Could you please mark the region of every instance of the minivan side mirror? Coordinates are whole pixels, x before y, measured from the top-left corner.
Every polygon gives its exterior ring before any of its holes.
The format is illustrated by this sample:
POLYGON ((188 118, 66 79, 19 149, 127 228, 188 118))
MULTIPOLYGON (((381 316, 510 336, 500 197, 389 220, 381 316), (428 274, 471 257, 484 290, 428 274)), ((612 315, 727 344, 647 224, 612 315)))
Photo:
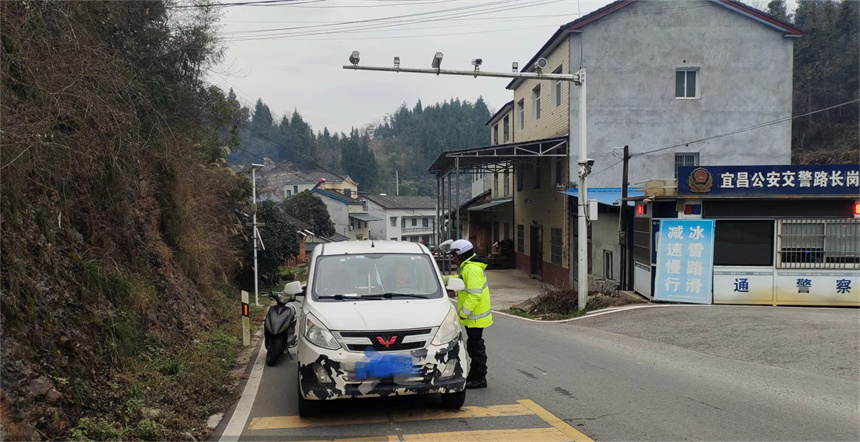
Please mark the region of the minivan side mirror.
POLYGON ((447 286, 447 290, 457 292, 466 290, 466 286, 463 280, 458 278, 450 277, 449 276, 447 286))
POLYGON ((304 290, 303 291, 302 285, 300 281, 293 281, 286 284, 284 288, 283 293, 288 294, 286 295, 294 296, 302 294, 304 290))

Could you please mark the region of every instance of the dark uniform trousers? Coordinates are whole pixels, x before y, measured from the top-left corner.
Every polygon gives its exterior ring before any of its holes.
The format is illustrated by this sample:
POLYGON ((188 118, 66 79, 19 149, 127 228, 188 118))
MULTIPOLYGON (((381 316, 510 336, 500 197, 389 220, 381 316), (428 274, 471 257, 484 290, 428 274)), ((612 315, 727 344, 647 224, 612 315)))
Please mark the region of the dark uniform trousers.
POLYGON ((485 379, 487 372, 487 359, 485 343, 482 336, 485 328, 476 328, 466 327, 467 337, 467 351, 471 359, 471 364, 468 379, 473 380, 480 381, 485 379))

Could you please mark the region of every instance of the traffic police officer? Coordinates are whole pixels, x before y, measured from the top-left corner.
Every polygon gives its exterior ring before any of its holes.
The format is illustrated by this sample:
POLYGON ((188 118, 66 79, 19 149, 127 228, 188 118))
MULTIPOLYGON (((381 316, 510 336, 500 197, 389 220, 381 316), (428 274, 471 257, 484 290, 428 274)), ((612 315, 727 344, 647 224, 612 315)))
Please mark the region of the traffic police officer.
POLYGON ((472 361, 466 386, 468 389, 487 388, 487 360, 486 349, 483 337, 483 331, 493 323, 491 311, 490 297, 488 285, 484 271, 486 264, 474 261, 477 256, 474 251, 473 245, 467 240, 462 239, 451 242, 449 252, 452 256, 454 264, 458 265, 458 272, 467 289, 457 293, 460 322, 466 327, 467 337, 467 351, 472 361))

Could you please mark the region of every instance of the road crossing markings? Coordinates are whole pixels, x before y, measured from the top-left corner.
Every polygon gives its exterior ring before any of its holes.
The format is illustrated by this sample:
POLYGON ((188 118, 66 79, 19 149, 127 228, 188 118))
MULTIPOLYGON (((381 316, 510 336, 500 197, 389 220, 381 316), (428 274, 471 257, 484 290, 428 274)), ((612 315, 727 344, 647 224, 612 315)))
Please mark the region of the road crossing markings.
POLYGON ((573 441, 578 442, 594 442, 594 441, 565 422, 560 419, 531 400, 518 400, 518 403, 524 406, 532 411, 543 420, 568 437, 573 441))
POLYGON ((431 420, 519 416, 536 414, 531 410, 521 404, 482 406, 466 406, 458 410, 428 409, 409 411, 397 411, 389 415, 383 412, 360 415, 362 414, 343 416, 327 416, 311 418, 301 418, 297 416, 283 416, 254 418, 248 428, 250 430, 261 430, 315 427, 396 422, 405 422, 431 420))
POLYGON ((327 416, 312 418, 301 418, 297 416, 281 416, 254 418, 249 425, 248 430, 267 430, 349 425, 372 424, 395 422, 407 422, 454 419, 524 416, 536 416, 551 426, 521 429, 483 430, 374 436, 354 438, 334 439, 340 441, 376 441, 399 442, 454 441, 470 441, 479 442, 503 440, 518 441, 561 441, 590 442, 594 441, 531 400, 518 400, 516 404, 485 406, 471 406, 463 407, 459 410, 432 409, 402 410, 391 413, 379 412, 346 416, 327 416))

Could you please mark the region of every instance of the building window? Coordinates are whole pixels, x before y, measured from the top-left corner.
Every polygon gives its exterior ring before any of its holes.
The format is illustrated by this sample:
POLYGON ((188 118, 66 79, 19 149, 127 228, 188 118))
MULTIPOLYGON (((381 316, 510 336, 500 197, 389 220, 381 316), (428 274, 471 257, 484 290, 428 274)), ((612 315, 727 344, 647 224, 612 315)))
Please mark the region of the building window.
POLYGON ((553 183, 558 186, 563 184, 563 168, 562 170, 563 162, 563 158, 554 158, 554 170, 553 183))
POLYGON ((519 126, 521 130, 524 129, 525 124, 524 123, 525 112, 524 107, 524 99, 521 99, 517 104, 517 109, 518 113, 517 116, 519 120, 519 126))
POLYGON ((541 187, 541 160, 542 159, 538 158, 535 161, 535 171, 533 189, 540 189, 541 187))
POLYGON ((679 167, 688 167, 690 166, 695 167, 699 165, 699 152, 692 152, 690 153, 675 153, 675 177, 677 180, 679 171, 679 167))
POLYGON ((406 227, 406 217, 401 217, 401 229, 405 229, 406 227))
MULTIPOLYGON (((556 108, 562 104, 562 80, 556 80, 554 84, 554 100, 556 108)), ((557 74, 561 74, 563 66, 560 66, 552 73, 557 74)))
POLYGON ((541 99, 541 86, 539 85, 532 90, 532 98, 534 110, 533 113, 534 120, 539 120, 541 117, 541 109, 540 105, 541 99))
POLYGON ((396 227, 397 225, 397 217, 390 217, 391 228, 392 227, 396 227))
POLYGON ((613 275, 613 252, 608 250, 604 250, 604 280, 614 280, 613 275))
POLYGON ((395 237, 396 238, 390 238, 391 241, 395 241, 399 240, 395 237))
POLYGON ((802 269, 860 269, 860 220, 822 220, 803 219, 799 220, 779 220, 779 229, 778 268, 802 269))
POLYGON ((493 126, 493 143, 494 145, 498 145, 499 143, 499 135, 498 124, 497 124, 493 126))
POLYGON ((343 189, 343 194, 348 197, 351 197, 352 193, 351 189, 343 189))
POLYGON ((509 240, 510 238, 510 223, 504 223, 504 238, 505 240, 509 240))
POLYGON ((411 217, 411 223, 412 227, 417 227, 417 218, 413 217, 412 219, 411 217))
POLYGON ((562 229, 558 228, 551 228, 551 263, 557 265, 562 265, 562 229))
POLYGON ((516 227, 517 231, 516 233, 517 239, 516 237, 517 245, 517 252, 521 253, 525 253, 524 250, 524 225, 518 224, 516 227))
POLYGON ((289 190, 286 191, 286 196, 289 197, 291 196, 291 191, 289 190))
POLYGON ((521 167, 517 169, 516 170, 516 174, 515 178, 516 182, 516 190, 518 191, 522 191, 523 189, 524 173, 522 167, 521 167))
POLYGON ((680 68, 676 70, 676 98, 682 99, 699 98, 697 80, 698 68, 680 68))
POLYGON ((293 187, 293 193, 294 195, 299 193, 298 188, 297 184, 296 186, 295 184, 293 187))
POLYGON ((510 139, 510 124, 509 117, 505 115, 503 122, 503 141, 504 143, 508 143, 510 139))
POLYGON ((497 172, 496 171, 493 178, 494 182, 493 187, 493 195, 496 199, 499 195, 499 177, 497 172))
POLYGON ((509 170, 505 168, 504 175, 504 179, 503 177, 504 183, 503 182, 504 189, 504 196, 506 197, 510 195, 510 177, 509 170))
POLYGON ((429 218, 426 218, 426 217, 422 219, 422 227, 425 228, 429 228, 429 218))
POLYGON ((774 249, 774 221, 770 220, 763 221, 757 220, 744 221, 726 220, 717 220, 715 225, 714 264, 720 266, 772 266, 774 249))

